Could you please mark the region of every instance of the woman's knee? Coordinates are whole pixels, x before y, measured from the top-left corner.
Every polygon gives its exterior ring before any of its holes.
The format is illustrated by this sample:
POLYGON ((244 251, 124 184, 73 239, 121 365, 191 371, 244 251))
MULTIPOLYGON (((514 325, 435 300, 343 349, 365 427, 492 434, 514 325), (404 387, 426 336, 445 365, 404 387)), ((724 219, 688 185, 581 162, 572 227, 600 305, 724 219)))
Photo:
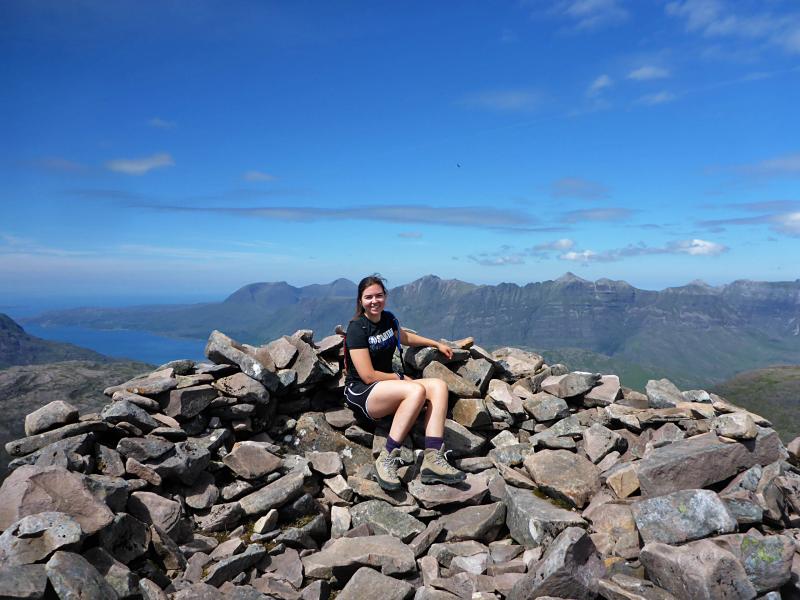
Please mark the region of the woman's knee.
POLYGON ((424 386, 418 383, 414 382, 409 382, 409 387, 408 398, 413 400, 421 405, 425 401, 426 397, 426 390, 424 386))
POLYGON ((448 394, 448 390, 447 385, 444 380, 440 379, 434 379, 431 383, 433 395, 440 397, 447 398, 448 394))

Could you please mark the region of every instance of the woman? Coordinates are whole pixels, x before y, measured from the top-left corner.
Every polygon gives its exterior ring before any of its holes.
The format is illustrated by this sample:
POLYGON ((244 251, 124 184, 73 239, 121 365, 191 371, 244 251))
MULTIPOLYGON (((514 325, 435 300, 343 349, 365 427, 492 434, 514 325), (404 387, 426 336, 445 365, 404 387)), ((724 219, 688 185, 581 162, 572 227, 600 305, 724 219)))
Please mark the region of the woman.
POLYGON ((361 417, 373 421, 393 414, 392 422, 385 448, 381 452, 375 464, 378 482, 385 490, 396 490, 402 486, 396 470, 400 462, 400 447, 425 405, 425 449, 420 474, 422 483, 457 484, 465 479, 465 474, 448 463, 444 453, 444 425, 448 408, 448 390, 444 381, 432 377, 415 380, 401 372, 392 372, 392 358, 399 341, 408 346, 425 346, 434 347, 449 359, 453 351, 446 345, 400 329, 395 318, 385 308, 387 294, 383 278, 376 274, 362 279, 358 286, 355 314, 347 329, 345 348, 347 371, 345 389, 345 402, 361 417))

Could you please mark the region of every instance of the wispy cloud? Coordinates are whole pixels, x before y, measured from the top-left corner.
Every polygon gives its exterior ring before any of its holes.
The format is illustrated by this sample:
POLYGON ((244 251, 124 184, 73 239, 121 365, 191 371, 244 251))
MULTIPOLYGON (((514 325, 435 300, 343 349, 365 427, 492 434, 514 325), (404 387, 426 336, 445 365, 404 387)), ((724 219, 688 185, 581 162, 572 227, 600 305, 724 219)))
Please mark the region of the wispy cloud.
POLYGON ((630 72, 627 77, 630 79, 637 81, 647 81, 669 77, 670 74, 668 70, 661 67, 650 65, 646 65, 630 72))
POLYGON ((576 244, 573 240, 566 238, 562 238, 554 241, 538 244, 531 249, 536 252, 547 251, 549 250, 562 251, 571 249, 576 244))
POLYGON ((521 254, 511 254, 491 255, 486 253, 475 255, 470 255, 466 258, 471 261, 484 266, 496 267, 503 266, 524 264, 526 258, 521 254))
POLYGON ((167 153, 158 153, 146 157, 131 159, 119 159, 111 160, 106 163, 106 168, 112 171, 132 175, 143 175, 154 169, 173 166, 175 163, 171 155, 167 153))
POLYGON ((509 89, 507 90, 491 90, 469 94, 462 99, 460 103, 464 106, 501 112, 531 112, 540 108, 543 98, 542 94, 536 90, 524 89, 509 89))
POLYGON ((595 222, 623 221, 628 219, 636 212, 632 209, 616 207, 603 208, 568 211, 560 217, 561 222, 569 223, 586 222, 584 221, 595 222))
POLYGON ((190 206, 140 205, 140 207, 154 210, 174 212, 204 212, 279 221, 300 222, 314 222, 328 220, 342 220, 375 221, 396 223, 420 223, 449 226, 527 231, 531 229, 552 230, 548 227, 537 228, 537 218, 522 212, 499 209, 487 206, 437 207, 422 205, 389 205, 330 208, 317 206, 249 207, 210 207, 190 206))
POLYGON ((612 79, 606 74, 602 74, 594 79, 587 89, 587 96, 594 97, 600 94, 604 90, 611 87, 613 83, 612 79))
POLYGON ((667 3, 665 9, 667 14, 684 20, 688 31, 698 33, 708 38, 737 38, 742 40, 765 41, 777 46, 790 53, 800 53, 800 12, 788 12, 777 15, 763 9, 771 4, 766 2, 746 3, 731 3, 720 0, 681 0, 667 3), (756 11, 746 12, 749 6, 757 6, 756 11))
POLYGON ((741 174, 765 177, 800 176, 800 153, 794 153, 775 157, 757 162, 748 164, 739 165, 734 169, 741 174))
POLYGON ((747 217, 738 217, 721 219, 705 220, 698 222, 698 226, 706 228, 712 231, 724 231, 727 226, 744 226, 765 225, 774 232, 791 237, 800 237, 800 209, 795 211, 756 215, 747 217))
POLYGON ((555 2, 537 0, 526 3, 538 7, 545 5, 543 9, 545 13, 568 19, 573 23, 573 28, 578 31, 599 29, 606 26, 613 25, 623 22, 629 17, 628 12, 623 8, 618 0, 559 0, 555 2))
POLYGON ((595 200, 607 198, 609 194, 609 188, 601 183, 594 181, 577 177, 564 177, 553 182, 551 188, 551 196, 558 198, 564 197, 591 200, 595 200))
POLYGON ((622 248, 612 249, 600 252, 589 250, 574 251, 566 252, 559 256, 560 260, 585 263, 594 262, 615 262, 632 257, 653 255, 682 254, 693 256, 717 256, 729 250, 727 246, 715 242, 699 239, 688 239, 675 241, 660 247, 654 247, 641 243, 637 245, 629 245, 622 248))
POLYGON ((158 117, 153 117, 146 122, 152 127, 163 129, 173 129, 177 124, 173 121, 166 120, 158 117))
POLYGON ((278 178, 270 174, 260 171, 255 170, 246 171, 243 175, 243 179, 247 181, 254 182, 261 182, 274 181, 278 178))
POLYGON ((26 161, 25 164, 30 166, 49 171, 69 173, 77 173, 89 170, 86 166, 78 162, 68 159, 60 157, 45 157, 30 161, 26 161))
POLYGON ((637 101, 638 104, 653 106, 664 104, 672 101, 676 99, 675 94, 667 91, 662 91, 657 93, 642 95, 637 101))
POLYGON ((402 232, 398 233, 398 237, 404 238, 407 239, 419 239, 423 237, 423 233, 414 231, 409 231, 407 232, 402 232))

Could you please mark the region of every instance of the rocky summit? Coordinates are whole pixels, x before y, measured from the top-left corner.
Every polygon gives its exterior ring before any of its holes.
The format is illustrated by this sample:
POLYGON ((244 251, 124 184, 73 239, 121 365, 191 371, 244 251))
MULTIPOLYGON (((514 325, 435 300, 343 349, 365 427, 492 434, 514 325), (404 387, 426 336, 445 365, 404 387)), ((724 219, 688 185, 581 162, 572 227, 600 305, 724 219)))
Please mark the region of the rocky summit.
POLYGON ((423 485, 419 478, 423 429, 419 422, 402 450, 402 489, 386 493, 373 478, 373 461, 385 443, 389 423, 361 424, 343 404, 342 338, 335 334, 316 341, 310 329, 251 347, 214 330, 206 346, 207 364, 177 359, 145 375, 104 390, 110 401, 98 414, 84 414, 63 400, 33 409, 25 420, 26 437, 5 444, 11 470, 0 491, 0 598, 307 600, 341 599, 512 599, 555 598, 625 600, 800 598, 800 437, 784 447, 769 421, 704 390, 681 390, 668 380, 652 380, 643 394, 622 386, 616 375, 575 372, 530 352, 507 347, 489 353, 469 338, 452 342, 453 361, 429 350, 405 352, 407 374, 432 374, 446 380, 452 400, 444 439, 452 461, 468 475, 459 486, 423 485))

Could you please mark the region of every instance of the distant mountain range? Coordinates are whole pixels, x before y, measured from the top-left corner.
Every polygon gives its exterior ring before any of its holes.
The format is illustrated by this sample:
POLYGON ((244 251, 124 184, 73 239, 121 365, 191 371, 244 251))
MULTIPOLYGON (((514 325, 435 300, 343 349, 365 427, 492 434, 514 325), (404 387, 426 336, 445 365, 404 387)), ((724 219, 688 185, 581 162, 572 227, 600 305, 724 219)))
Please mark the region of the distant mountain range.
MULTIPOLYGON (((509 345, 534 349, 559 356, 580 357, 581 364, 569 364, 573 369, 592 364, 625 365, 643 381, 652 376, 667 376, 681 386, 709 386, 742 371, 771 365, 800 363, 800 282, 758 282, 743 280, 714 288, 700 281, 660 291, 640 290, 625 282, 602 279, 592 282, 568 273, 559 279, 520 286, 515 284, 479 285, 430 275, 390 290, 388 307, 398 315, 402 324, 432 337, 457 338, 473 335, 478 343, 489 348, 509 345)), ((221 302, 189 305, 144 306, 127 308, 84 308, 46 313, 29 321, 43 325, 73 325, 101 329, 128 328, 180 337, 205 338, 215 327, 244 342, 259 343, 302 328, 313 328, 319 336, 329 334, 338 323, 347 323, 354 309, 356 285, 343 278, 329 284, 294 287, 285 282, 249 284, 221 302)))

